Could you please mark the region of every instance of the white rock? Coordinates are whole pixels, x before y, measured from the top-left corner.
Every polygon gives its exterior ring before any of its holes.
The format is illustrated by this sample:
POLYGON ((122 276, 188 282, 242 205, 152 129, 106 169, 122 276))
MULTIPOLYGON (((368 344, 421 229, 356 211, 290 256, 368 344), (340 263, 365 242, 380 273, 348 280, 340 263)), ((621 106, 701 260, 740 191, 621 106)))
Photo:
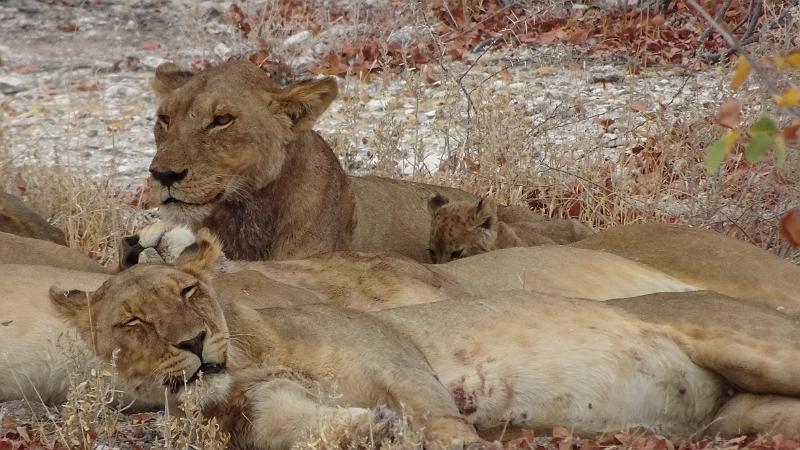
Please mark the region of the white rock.
POLYGON ((158 67, 158 66, 166 61, 165 59, 160 57, 154 56, 146 56, 141 59, 142 64, 146 67, 150 69, 154 69, 158 67))
POLYGON ((231 48, 221 42, 218 42, 215 46, 213 51, 215 55, 223 59, 227 59, 231 51, 231 48))
POLYGON ((368 102, 367 101, 366 107, 368 110, 373 111, 384 110, 386 107, 387 102, 384 100, 377 99, 373 99, 368 102))
POLYGON ((107 96, 120 98, 131 97, 139 94, 141 92, 139 90, 133 87, 125 85, 113 85, 106 89, 105 94, 107 96))
POLYGON ((1 92, 7 95, 13 94, 25 91, 29 89, 29 86, 20 78, 12 76, 4 76, 0 78, 0 92, 1 92))
POLYGON ((609 65, 603 65, 589 68, 590 78, 590 82, 594 83, 598 83, 602 82, 606 83, 619 82, 623 81, 625 77, 624 73, 613 66, 609 65))
POLYGON ((414 36, 414 27, 410 25, 407 25, 397 30, 395 30, 387 37, 387 43, 392 44, 409 44, 413 40, 414 36))
POLYGON ((302 43, 313 37, 312 31, 305 30, 294 34, 285 39, 281 45, 282 48, 285 49, 292 47, 302 43))

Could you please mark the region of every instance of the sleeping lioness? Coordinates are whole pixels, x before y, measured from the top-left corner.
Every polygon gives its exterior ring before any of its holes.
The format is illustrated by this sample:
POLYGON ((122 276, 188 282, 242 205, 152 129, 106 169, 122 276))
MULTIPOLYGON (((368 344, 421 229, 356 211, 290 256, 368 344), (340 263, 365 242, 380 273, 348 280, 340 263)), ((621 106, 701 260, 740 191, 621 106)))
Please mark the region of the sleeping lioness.
POLYGON ((354 433, 367 433, 376 407, 384 405, 397 413, 408 414, 413 426, 423 431, 430 446, 442 447, 493 438, 503 428, 509 437, 518 428, 542 429, 560 423, 583 435, 641 426, 677 439, 708 432, 708 425, 727 433, 742 431, 796 433, 800 424, 800 353, 795 322, 782 314, 763 310, 711 293, 672 293, 655 305, 693 295, 692 306, 708 300, 733 316, 729 323, 699 325, 662 307, 653 318, 643 309, 634 308, 635 315, 610 304, 523 292, 512 292, 407 307, 367 314, 327 304, 255 309, 217 296, 208 284, 205 271, 219 258, 213 241, 200 241, 181 255, 174 266, 138 265, 108 279, 97 291, 51 290, 54 307, 106 361, 116 352, 116 367, 126 392, 149 403, 163 397, 166 387, 170 401, 180 402, 184 376, 191 385, 202 371, 207 390, 203 406, 205 414, 217 417, 238 448, 289 449, 326 421, 348 422, 354 433), (770 323, 755 329, 747 325, 753 316, 770 323))

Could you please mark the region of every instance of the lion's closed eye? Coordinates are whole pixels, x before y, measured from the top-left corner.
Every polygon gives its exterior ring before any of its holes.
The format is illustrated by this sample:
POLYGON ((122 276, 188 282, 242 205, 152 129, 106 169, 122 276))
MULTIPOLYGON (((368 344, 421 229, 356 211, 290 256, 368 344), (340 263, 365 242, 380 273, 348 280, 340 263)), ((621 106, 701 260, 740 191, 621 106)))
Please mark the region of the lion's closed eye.
POLYGON ((216 115, 208 127, 209 129, 223 127, 230 125, 234 121, 234 117, 230 114, 222 114, 220 115, 216 115))
POLYGON ((142 325, 144 323, 142 320, 137 317, 133 317, 125 322, 124 323, 123 325, 127 327, 142 325))
POLYGON ((181 290, 180 294, 183 299, 187 300, 193 296, 196 292, 198 287, 197 283, 189 286, 185 287, 181 290))

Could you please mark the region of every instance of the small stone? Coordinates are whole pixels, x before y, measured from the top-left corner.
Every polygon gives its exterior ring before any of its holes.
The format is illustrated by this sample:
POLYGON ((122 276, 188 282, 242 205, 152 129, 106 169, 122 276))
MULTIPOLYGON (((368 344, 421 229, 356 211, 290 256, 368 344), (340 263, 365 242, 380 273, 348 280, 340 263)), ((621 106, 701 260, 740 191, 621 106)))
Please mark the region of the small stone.
POLYGON ((384 110, 386 107, 386 103, 388 103, 384 100, 377 99, 373 99, 368 102, 367 101, 366 107, 368 110, 373 111, 384 110))
POLYGON ((23 80, 17 77, 9 76, 0 77, 0 92, 7 95, 15 94, 21 92, 28 90, 29 86, 25 84, 23 80))
POLYGON ((42 12, 42 7, 36 4, 32 3, 28 3, 21 5, 17 6, 17 10, 22 13, 32 14, 36 14, 42 12))
POLYGON ((281 45, 282 48, 285 49, 302 43, 313 37, 313 35, 310 31, 306 30, 294 34, 285 39, 281 45))
POLYGON ((205 17, 212 18, 217 17, 223 14, 225 10, 218 2, 212 1, 203 1, 199 3, 198 8, 201 15, 205 17))
POLYGON ((165 59, 160 57, 154 56, 144 56, 141 61, 144 66, 150 69, 156 69, 158 66, 166 61, 165 59))
POLYGON ((411 43, 414 37, 414 27, 410 25, 406 25, 406 26, 394 31, 388 36, 387 41, 388 44, 401 44, 405 45, 411 43))
POLYGON ((625 76, 620 70, 610 65, 604 65, 600 66, 596 66, 589 69, 590 77, 590 82, 595 83, 609 83, 620 82, 624 80, 625 76))
POLYGON ((134 96, 139 94, 139 90, 130 86, 124 85, 115 85, 106 89, 105 94, 106 96, 113 97, 122 98, 134 96))
POLYGON ((214 51, 215 56, 216 55, 222 59, 227 59, 231 51, 231 48, 221 42, 218 42, 215 46, 213 51, 214 51))

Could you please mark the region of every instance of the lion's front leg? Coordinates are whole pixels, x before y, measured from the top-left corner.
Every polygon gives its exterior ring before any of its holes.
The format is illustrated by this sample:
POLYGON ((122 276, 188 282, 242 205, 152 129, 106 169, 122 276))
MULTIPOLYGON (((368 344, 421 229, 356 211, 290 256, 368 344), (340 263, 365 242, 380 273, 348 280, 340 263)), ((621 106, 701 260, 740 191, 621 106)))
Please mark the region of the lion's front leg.
POLYGON ((327 439, 336 438, 352 441, 359 440, 376 445, 386 439, 392 439, 400 419, 385 408, 370 409, 350 407, 338 407, 325 405, 300 383, 286 378, 257 383, 242 391, 243 399, 249 422, 244 430, 232 430, 233 437, 239 447, 272 450, 311 447, 314 440, 319 439, 321 434, 325 434, 327 439))
POLYGON ((394 400, 411 418, 416 427, 423 429, 428 445, 438 449, 459 448, 466 445, 483 443, 475 429, 460 413, 451 394, 439 381, 432 372, 406 367, 393 367, 388 370, 383 371, 386 377, 383 384, 394 400))

